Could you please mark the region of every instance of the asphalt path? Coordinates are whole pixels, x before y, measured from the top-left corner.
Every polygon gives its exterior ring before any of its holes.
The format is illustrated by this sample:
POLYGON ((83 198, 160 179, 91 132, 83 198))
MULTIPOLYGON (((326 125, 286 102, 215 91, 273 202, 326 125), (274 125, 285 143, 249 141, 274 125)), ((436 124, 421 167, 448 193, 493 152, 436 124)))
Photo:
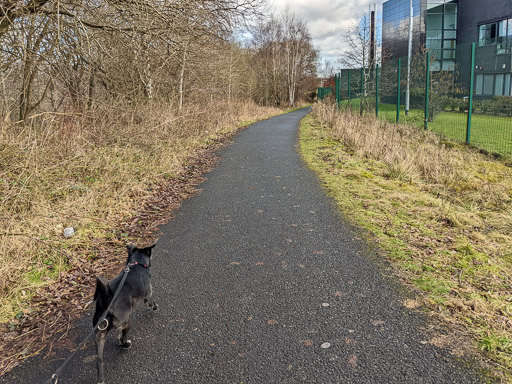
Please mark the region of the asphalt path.
MULTIPOLYGON (((394 282, 381 274, 386 263, 377 261, 374 253, 347 223, 298 153, 298 124, 309 110, 304 109, 254 124, 239 134, 234 143, 220 151, 221 161, 201 186, 201 193, 183 203, 175 218, 162 228, 164 234, 155 249, 152 269, 154 290, 160 310, 156 312, 140 307, 133 317, 131 336, 133 347, 127 351, 117 348, 117 337, 112 331, 105 346, 106 383, 258 383, 483 383, 474 365, 455 358, 446 351, 429 343, 428 320, 421 314, 403 307, 404 294, 394 282)), ((70 353, 60 350, 56 356, 46 359, 39 357, 32 359, 3 378, 3 383, 43 383, 70 353)), ((95 383, 96 373, 93 344, 89 343, 67 367, 59 383, 95 383)), ((91 328, 91 316, 77 321, 76 338, 79 342, 91 328)))

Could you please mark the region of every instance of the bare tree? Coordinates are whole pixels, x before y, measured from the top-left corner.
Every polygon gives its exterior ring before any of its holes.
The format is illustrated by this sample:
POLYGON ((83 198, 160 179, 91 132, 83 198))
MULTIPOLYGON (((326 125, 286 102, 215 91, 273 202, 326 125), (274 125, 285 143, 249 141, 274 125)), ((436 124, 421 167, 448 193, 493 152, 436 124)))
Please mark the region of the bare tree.
POLYGON ((314 47, 305 21, 298 19, 293 13, 287 12, 279 17, 272 16, 270 20, 260 24, 253 34, 254 63, 260 86, 257 90, 257 99, 266 104, 272 103, 278 106, 285 102, 292 106, 295 104, 300 85, 304 84, 303 80, 309 77, 316 77, 318 51, 314 47))
POLYGON ((77 0, 6 0, 0 4, 0 47, 2 51, 0 70, 4 92, 2 105, 8 115, 15 99, 18 120, 25 120, 37 110, 54 110, 69 104, 74 111, 81 111, 102 100, 127 100, 132 104, 141 101, 147 102, 154 99, 177 100, 181 108, 190 89, 199 91, 207 81, 200 71, 208 61, 210 51, 223 52, 232 59, 238 56, 226 48, 234 29, 261 14, 265 0, 136 0, 132 2, 106 2, 94 3, 77 0))
POLYGON ((362 68, 362 87, 364 91, 360 96, 361 113, 369 107, 368 102, 369 93, 372 91, 373 83, 371 80, 375 75, 375 70, 373 66, 381 61, 381 49, 373 46, 371 32, 371 21, 369 15, 364 15, 357 18, 344 32, 343 39, 346 46, 339 58, 339 62, 341 66, 347 69, 362 68), (375 49, 375 57, 372 59, 371 49, 375 49))

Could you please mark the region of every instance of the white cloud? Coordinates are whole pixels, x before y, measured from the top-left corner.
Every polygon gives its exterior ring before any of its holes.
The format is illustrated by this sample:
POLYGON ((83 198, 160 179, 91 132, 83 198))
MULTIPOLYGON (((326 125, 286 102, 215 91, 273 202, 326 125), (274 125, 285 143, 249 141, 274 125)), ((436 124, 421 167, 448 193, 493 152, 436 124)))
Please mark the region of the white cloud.
POLYGON ((377 4, 379 14, 381 11, 381 5, 384 0, 295 0, 274 0, 273 3, 276 13, 284 12, 287 8, 298 16, 306 20, 315 45, 320 50, 320 54, 324 60, 334 63, 337 59, 345 46, 343 39, 343 31, 363 15, 368 13, 368 7, 373 4, 377 4))

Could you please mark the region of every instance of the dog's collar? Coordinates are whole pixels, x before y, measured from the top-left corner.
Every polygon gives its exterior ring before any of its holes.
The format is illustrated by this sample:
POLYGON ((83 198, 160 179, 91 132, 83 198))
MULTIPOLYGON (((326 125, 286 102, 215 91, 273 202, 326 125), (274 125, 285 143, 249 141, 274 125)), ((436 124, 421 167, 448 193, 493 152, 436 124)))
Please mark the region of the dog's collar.
POLYGON ((146 264, 142 264, 137 262, 132 262, 134 263, 129 263, 128 266, 129 267, 137 265, 139 265, 145 268, 149 268, 148 267, 146 264))

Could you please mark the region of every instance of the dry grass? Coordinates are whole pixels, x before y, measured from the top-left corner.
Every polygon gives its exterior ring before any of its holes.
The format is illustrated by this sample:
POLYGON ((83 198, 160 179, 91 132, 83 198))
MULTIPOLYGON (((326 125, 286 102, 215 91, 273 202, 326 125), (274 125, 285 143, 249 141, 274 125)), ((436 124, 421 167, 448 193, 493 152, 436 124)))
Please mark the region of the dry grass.
POLYGON ((311 119, 305 122, 302 129, 302 147, 305 158, 326 182, 329 189, 340 205, 360 225, 372 233, 397 268, 397 273, 421 294, 421 300, 437 315, 472 336, 475 343, 508 378, 512 377, 512 170, 502 163, 459 144, 444 141, 433 133, 422 131, 410 126, 391 124, 368 117, 360 117, 349 112, 338 113, 333 105, 321 104, 314 107, 314 117, 318 125, 311 119))
POLYGON ((279 113, 277 109, 261 108, 249 103, 217 104, 188 107, 179 114, 173 106, 152 104, 136 108, 126 105, 93 110, 85 115, 67 115, 43 114, 34 118, 30 125, 18 126, 3 124, 0 130, 0 183, 2 203, 0 209, 0 322, 5 323, 29 310, 30 299, 40 286, 51 284, 70 269, 95 258, 94 250, 100 244, 107 244, 120 236, 115 229, 118 224, 129 219, 151 195, 152 186, 177 176, 193 152, 221 134, 238 128, 244 123, 279 113), (63 235, 63 228, 73 226, 77 235, 67 239, 63 235))

